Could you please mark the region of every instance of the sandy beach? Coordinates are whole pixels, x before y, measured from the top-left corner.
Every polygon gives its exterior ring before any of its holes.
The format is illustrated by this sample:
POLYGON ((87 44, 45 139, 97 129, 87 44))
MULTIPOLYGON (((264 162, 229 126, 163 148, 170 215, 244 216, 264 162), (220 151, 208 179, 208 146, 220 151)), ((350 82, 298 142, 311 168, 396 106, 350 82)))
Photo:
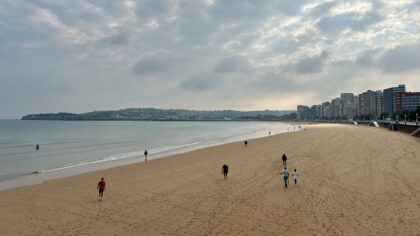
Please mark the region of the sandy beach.
POLYGON ((241 141, 194 151, 165 158, 51 181, 37 185, 0 191, 0 235, 305 235, 420 235, 420 139, 384 129, 364 126, 336 125, 308 125, 305 131, 275 135, 250 141, 246 149, 241 141), (288 155, 288 168, 296 168, 300 173, 299 184, 284 188, 280 172, 282 168, 281 156, 284 152, 288 155), (98 202, 96 186, 100 178, 104 176, 107 186, 103 200, 98 202), (220 169, 225 162, 230 168, 228 179, 224 180, 220 169))

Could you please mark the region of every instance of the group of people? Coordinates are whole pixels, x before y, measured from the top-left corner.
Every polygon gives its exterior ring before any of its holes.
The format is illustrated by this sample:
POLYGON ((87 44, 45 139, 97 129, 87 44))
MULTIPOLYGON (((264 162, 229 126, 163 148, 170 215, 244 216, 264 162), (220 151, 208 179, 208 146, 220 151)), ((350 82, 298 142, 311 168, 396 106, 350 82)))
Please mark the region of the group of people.
MULTIPOLYGON (((286 154, 282 154, 282 160, 284 168, 282 172, 281 172, 285 184, 285 188, 287 188, 289 184, 289 176, 290 174, 287 167, 287 158, 286 154)), ((102 177, 97 186, 97 188, 99 192, 99 201, 102 199, 106 184, 105 185, 104 177, 103 179, 102 177)), ((221 174, 223 174, 225 180, 227 179, 229 170, 229 166, 227 164, 223 164, 221 172, 221 174)), ((297 184, 299 174, 296 168, 294 170, 291 174, 295 184, 297 184)), ((148 153, 145 149, 144 154, 145 161, 147 161, 147 157, 148 153)), ((248 144, 248 141, 244 141, 245 148, 248 144)))
MULTIPOLYGON (((287 166, 287 157, 285 153, 283 153, 282 158, 282 160, 284 168, 282 172, 280 173, 282 174, 285 185, 285 188, 287 188, 289 184, 289 178, 290 174, 288 169, 287 166)), ((296 186, 299 177, 299 173, 296 168, 295 168, 291 174, 292 178, 294 181, 294 182, 296 186)), ((221 173, 223 174, 225 181, 227 178, 229 168, 227 164, 225 164, 222 166, 222 170, 221 173)), ((246 139, 244 142, 244 146, 246 147, 248 146, 248 142, 246 139)))
MULTIPOLYGON (((282 156, 282 160, 284 168, 282 172, 280 173, 282 174, 285 185, 285 188, 287 188, 289 184, 289 172, 287 168, 287 157, 284 153, 282 156)), ((297 179, 298 181, 299 174, 297 170, 298 169, 294 169, 294 170, 291 174, 295 184, 297 184, 297 179)))

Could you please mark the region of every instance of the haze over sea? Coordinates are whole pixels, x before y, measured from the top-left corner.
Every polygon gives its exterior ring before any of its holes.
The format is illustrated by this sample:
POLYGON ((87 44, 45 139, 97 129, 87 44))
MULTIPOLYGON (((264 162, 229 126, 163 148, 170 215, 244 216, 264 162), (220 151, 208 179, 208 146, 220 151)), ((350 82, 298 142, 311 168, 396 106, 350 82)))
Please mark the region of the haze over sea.
POLYGON ((273 134, 287 131, 291 125, 275 122, 235 122, 231 121, 205 122, 192 122, 120 121, 38 121, 0 120, 0 189, 20 185, 37 182, 47 179, 75 174, 118 165, 144 161, 143 153, 146 148, 149 154, 148 159, 158 158, 171 153, 194 149, 202 147, 255 137, 266 136, 269 132, 273 134), (40 151, 35 150, 36 143, 40 145, 40 151))

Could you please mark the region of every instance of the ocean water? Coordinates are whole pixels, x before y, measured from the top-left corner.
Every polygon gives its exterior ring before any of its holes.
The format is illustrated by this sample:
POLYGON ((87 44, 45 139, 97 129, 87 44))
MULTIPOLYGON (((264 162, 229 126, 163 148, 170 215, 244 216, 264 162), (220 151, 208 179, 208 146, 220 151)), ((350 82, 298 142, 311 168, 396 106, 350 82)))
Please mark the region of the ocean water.
POLYGON ((250 138, 266 136, 270 132, 274 134, 292 130, 290 125, 277 122, 243 122, 223 121, 203 122, 193 121, 187 122, 175 121, 171 122, 143 121, 38 121, 0 120, 0 189, 39 182, 48 179, 80 173, 97 169, 101 169, 124 164, 144 161, 143 153, 146 148, 149 154, 148 159, 158 158, 173 153, 250 138), (40 151, 35 150, 36 144, 40 145, 40 151))

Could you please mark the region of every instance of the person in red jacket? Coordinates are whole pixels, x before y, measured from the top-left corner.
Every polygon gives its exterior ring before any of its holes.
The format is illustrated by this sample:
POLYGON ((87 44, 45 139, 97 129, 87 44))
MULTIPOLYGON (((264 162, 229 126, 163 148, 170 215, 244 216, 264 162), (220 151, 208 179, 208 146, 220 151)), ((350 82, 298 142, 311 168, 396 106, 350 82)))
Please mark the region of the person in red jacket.
POLYGON ((101 178, 101 179, 98 183, 97 188, 99 191, 99 195, 100 199, 98 200, 101 200, 103 196, 103 191, 104 193, 106 185, 104 179, 105 178, 101 178))

